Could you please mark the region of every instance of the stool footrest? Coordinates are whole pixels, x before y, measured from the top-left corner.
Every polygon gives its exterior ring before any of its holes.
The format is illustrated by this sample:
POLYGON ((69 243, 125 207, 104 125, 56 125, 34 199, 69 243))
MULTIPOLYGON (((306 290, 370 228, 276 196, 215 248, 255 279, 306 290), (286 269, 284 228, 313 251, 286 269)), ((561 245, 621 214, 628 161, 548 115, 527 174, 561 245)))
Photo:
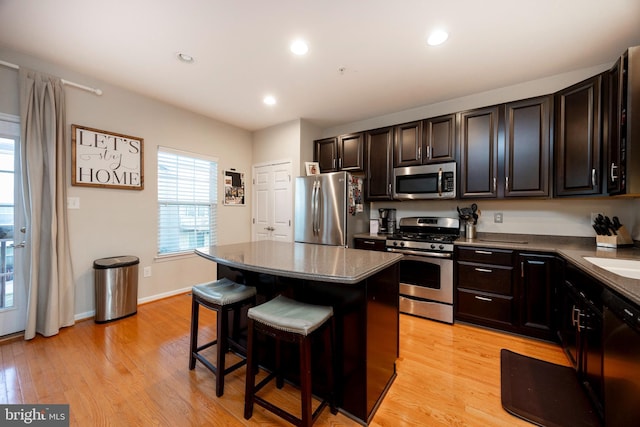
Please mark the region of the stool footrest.
POLYGON ((232 366, 225 369, 224 374, 226 375, 243 366, 246 364, 246 359, 243 359, 232 366))
MULTIPOLYGON (((276 406, 270 402, 258 396, 254 396, 254 403, 259 405, 289 422, 299 427, 302 423, 301 419, 286 411, 276 406)), ((313 413, 312 416, 312 423, 316 421, 321 412, 328 404, 327 400, 323 400, 313 413)))
POLYGON ((195 351, 196 353, 208 348, 214 345, 216 345, 218 340, 215 340, 210 342, 196 348, 195 351))
POLYGON ((262 380, 255 386, 254 391, 254 392, 258 392, 260 390, 266 385, 276 376, 276 372, 271 372, 262 380))

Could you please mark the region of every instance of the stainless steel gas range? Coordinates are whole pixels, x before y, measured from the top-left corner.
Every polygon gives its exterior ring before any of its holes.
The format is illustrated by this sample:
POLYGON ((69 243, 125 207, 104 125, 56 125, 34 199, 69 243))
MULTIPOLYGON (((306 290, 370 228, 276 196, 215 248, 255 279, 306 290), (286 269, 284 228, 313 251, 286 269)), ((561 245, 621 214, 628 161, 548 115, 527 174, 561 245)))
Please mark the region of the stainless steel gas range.
POLYGON ((386 245, 387 251, 405 254, 400 263, 400 312, 453 324, 453 256, 454 242, 459 236, 459 219, 455 218, 429 217, 406 217, 400 219, 397 233, 386 238, 386 245))

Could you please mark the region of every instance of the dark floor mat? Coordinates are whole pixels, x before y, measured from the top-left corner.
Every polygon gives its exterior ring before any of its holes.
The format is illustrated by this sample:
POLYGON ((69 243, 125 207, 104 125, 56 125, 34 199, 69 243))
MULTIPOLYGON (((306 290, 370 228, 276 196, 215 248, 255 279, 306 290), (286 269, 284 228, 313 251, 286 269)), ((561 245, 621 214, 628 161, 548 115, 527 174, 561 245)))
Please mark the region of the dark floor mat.
POLYGON ((595 427, 601 424, 578 380, 574 369, 514 353, 505 349, 501 349, 501 396, 503 408, 510 413, 529 422, 546 427, 595 427))

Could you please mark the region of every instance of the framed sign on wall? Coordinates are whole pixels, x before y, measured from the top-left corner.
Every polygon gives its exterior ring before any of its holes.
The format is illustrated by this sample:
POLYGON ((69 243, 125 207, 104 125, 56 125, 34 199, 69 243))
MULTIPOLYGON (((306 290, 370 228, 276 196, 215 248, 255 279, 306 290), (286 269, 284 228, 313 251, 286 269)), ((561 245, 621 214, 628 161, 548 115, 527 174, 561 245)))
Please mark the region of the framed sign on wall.
POLYGON ((76 125, 72 125, 72 186, 92 186, 96 187, 140 190, 144 188, 144 163, 143 148, 144 140, 140 138, 76 125))

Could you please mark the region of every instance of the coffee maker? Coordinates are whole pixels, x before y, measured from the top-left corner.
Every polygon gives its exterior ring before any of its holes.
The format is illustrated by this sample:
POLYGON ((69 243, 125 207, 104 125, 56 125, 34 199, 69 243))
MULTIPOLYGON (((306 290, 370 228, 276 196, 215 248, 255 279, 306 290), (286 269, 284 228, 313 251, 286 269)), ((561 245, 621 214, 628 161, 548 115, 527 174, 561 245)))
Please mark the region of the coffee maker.
POLYGON ((379 233, 384 234, 394 234, 396 230, 396 209, 386 208, 379 208, 379 233))

